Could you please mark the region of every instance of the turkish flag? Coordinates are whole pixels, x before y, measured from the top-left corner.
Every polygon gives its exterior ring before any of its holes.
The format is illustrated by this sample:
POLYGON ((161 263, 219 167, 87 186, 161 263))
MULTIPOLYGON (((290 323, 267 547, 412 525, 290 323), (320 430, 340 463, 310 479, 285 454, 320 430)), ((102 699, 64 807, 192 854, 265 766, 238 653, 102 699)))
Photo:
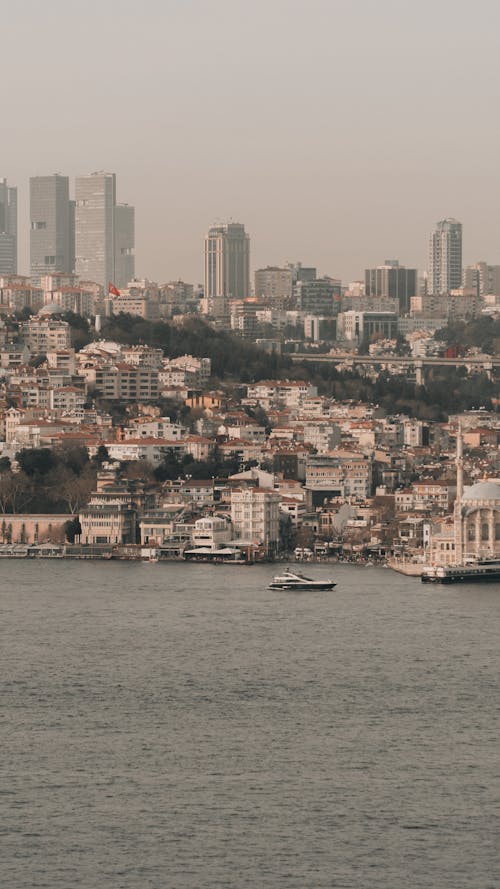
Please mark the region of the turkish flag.
POLYGON ((111 294, 115 296, 121 296, 120 292, 111 281, 108 284, 108 294, 111 294))

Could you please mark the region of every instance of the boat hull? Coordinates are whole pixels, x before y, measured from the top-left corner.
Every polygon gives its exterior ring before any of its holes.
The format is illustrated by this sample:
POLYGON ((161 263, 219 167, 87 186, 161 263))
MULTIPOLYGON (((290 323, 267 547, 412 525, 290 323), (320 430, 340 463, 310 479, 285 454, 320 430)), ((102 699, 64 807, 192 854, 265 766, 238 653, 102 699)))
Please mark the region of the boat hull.
POLYGON ((274 582, 269 585, 269 589, 277 590, 296 591, 303 591, 308 590, 325 591, 333 589, 337 584, 334 582, 322 582, 300 583, 274 582))
POLYGON ((445 569, 441 572, 424 572, 420 578, 423 583, 445 584, 468 583, 500 583, 500 569, 477 568, 460 570, 461 569, 445 569))

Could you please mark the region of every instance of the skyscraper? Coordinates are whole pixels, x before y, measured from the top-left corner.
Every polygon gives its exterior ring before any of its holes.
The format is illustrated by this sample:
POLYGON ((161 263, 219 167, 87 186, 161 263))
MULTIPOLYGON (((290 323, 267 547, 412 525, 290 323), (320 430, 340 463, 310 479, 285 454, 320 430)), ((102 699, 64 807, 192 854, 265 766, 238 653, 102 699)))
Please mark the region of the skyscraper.
POLYGON ((6 179, 0 179, 0 274, 7 275, 17 273, 17 188, 8 186, 6 179))
POLYGON ((33 277, 54 273, 71 274, 74 270, 74 227, 72 223, 72 210, 69 195, 69 177, 57 174, 52 175, 33 177, 30 180, 30 272, 33 277))
POLYGON ((455 219, 448 218, 437 223, 435 228, 430 237, 428 292, 433 295, 443 294, 461 287, 462 279, 462 224, 455 219))
POLYGON ((115 268, 113 281, 118 288, 124 287, 135 278, 135 258, 134 254, 135 240, 135 208, 126 204, 118 204, 115 208, 115 268))
POLYGON ((107 290, 109 281, 118 286, 125 286, 135 275, 134 240, 134 208, 128 205, 116 205, 116 175, 111 173, 96 172, 85 176, 77 177, 75 181, 75 243, 76 251, 75 270, 80 277, 100 284, 107 290))
POLYGON ((81 278, 101 284, 105 288, 114 279, 116 181, 115 174, 97 172, 85 176, 77 177, 75 181, 75 232, 76 272, 81 278))
POLYGON ((244 299, 250 296, 250 241, 249 236, 245 231, 244 225, 239 223, 229 223, 220 225, 215 225, 210 228, 205 239, 205 299, 208 312, 212 314, 215 302, 231 299, 244 299))

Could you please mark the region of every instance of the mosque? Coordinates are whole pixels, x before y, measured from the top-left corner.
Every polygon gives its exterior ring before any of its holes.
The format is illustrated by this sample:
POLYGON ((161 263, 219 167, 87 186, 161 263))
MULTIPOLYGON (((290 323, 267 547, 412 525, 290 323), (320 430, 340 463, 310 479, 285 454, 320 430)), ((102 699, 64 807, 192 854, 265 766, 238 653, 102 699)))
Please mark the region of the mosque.
POLYGON ((430 548, 430 562, 437 565, 448 564, 461 565, 471 560, 482 559, 500 559, 500 479, 486 479, 464 488, 463 479, 463 444, 461 428, 457 434, 457 492, 453 516, 431 531, 430 548))

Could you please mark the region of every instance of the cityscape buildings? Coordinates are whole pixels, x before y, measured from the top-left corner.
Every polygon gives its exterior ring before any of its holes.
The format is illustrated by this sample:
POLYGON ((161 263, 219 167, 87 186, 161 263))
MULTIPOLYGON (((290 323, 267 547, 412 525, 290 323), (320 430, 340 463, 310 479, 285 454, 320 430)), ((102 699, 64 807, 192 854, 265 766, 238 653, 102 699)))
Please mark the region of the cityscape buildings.
POLYGON ((4 178, 0 180, 0 274, 11 275, 17 273, 17 188, 8 186, 7 180, 4 178))
POLYGON ((453 218, 447 218, 438 222, 430 237, 429 254, 429 266, 428 289, 429 294, 436 295, 442 294, 461 287, 462 281, 462 224, 453 218))
POLYGON ((74 228, 74 202, 70 201, 69 192, 69 177, 58 174, 33 177, 30 180, 30 271, 32 278, 38 278, 46 274, 73 274, 75 259, 74 228))

